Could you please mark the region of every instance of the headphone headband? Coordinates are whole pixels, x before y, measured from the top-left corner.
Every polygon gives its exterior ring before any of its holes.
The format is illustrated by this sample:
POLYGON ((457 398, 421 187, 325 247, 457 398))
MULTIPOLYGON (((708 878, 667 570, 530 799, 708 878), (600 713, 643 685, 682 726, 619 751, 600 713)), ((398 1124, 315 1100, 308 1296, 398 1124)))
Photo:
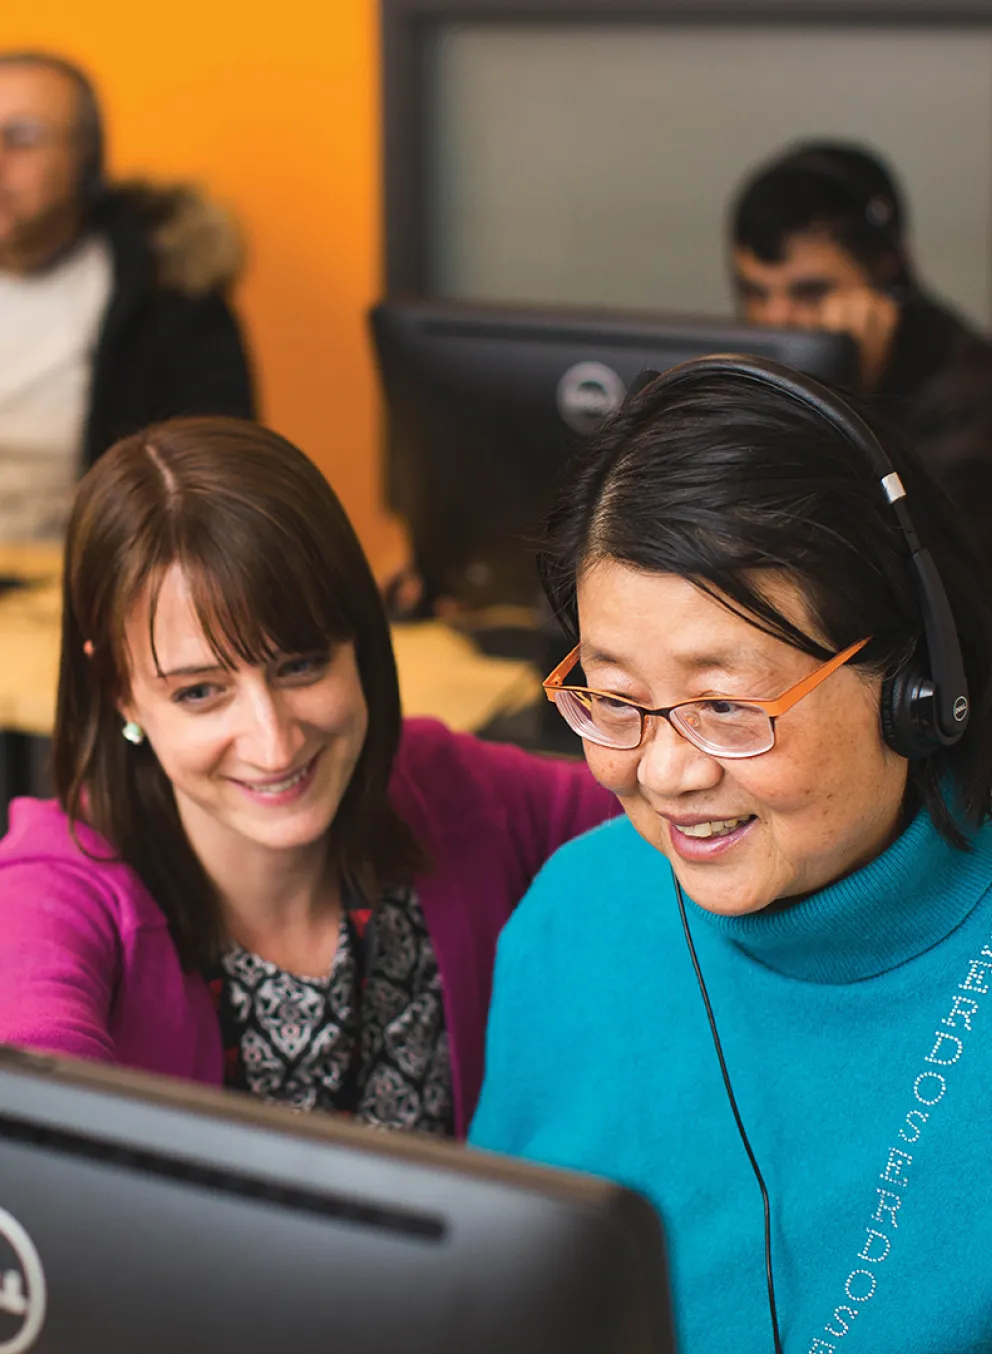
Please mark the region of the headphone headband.
POLYGON ((838 188, 854 202, 867 222, 886 236, 890 243, 895 244, 897 239, 896 229, 899 206, 894 186, 883 177, 883 184, 867 184, 858 166, 841 159, 827 150, 814 147, 797 152, 789 162, 788 168, 814 175, 838 188))
POLYGON ((959 638, 946 591, 929 551, 921 543, 908 511, 905 488, 889 457, 871 428, 840 396, 814 379, 769 359, 737 354, 718 354, 692 359, 662 373, 643 371, 630 388, 629 399, 650 386, 654 393, 669 392, 712 376, 728 377, 778 392, 817 414, 859 452, 874 474, 907 543, 911 571, 920 606, 931 677, 917 681, 916 702, 929 701, 933 711, 929 717, 918 707, 911 712, 910 721, 917 728, 929 723, 935 746, 950 746, 958 742, 966 730, 969 711, 967 685, 959 638))

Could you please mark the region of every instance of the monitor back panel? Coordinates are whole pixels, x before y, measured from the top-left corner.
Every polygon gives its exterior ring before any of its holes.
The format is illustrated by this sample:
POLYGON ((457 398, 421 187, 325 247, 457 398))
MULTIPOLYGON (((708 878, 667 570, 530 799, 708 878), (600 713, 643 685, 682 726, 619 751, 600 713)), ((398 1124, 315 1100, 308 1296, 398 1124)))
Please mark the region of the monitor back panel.
POLYGON ((0 1350, 5 1354, 189 1354, 347 1351, 352 1354, 509 1354, 665 1354, 669 1347, 664 1258, 659 1227, 644 1202, 611 1187, 534 1188, 540 1178, 484 1169, 485 1158, 453 1146, 384 1143, 381 1133, 302 1122, 285 1111, 248 1107, 236 1118, 226 1112, 232 1097, 207 1093, 198 1108, 82 1086, 3 1071, 0 1064, 0 1350))
POLYGON ((845 336, 751 328, 730 323, 684 319, 588 318, 495 308, 482 310, 455 304, 394 302, 377 308, 372 316, 386 405, 386 478, 391 506, 408 522, 418 564, 432 596, 450 596, 471 607, 503 603, 533 604, 539 594, 535 563, 543 517, 569 467, 636 378, 646 370, 662 371, 689 359, 718 352, 746 352, 779 360, 839 386, 854 376, 854 346, 845 336))

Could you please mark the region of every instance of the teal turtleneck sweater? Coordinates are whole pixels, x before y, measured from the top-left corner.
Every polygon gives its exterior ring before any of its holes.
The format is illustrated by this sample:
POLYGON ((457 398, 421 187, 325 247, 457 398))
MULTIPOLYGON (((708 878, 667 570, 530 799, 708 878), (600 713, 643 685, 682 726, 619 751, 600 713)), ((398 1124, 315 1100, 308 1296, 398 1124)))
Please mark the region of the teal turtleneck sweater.
MULTIPOLYGON (((890 849, 861 871, 780 912, 725 919, 687 903, 690 923, 742 1116, 770 1193, 777 1302, 785 1354, 963 1354, 992 1347, 992 826, 981 830, 968 854, 947 846, 921 814, 890 849)), ((546 867, 504 932, 500 945, 490 1023, 486 1082, 470 1139, 479 1146, 618 1179, 652 1198, 667 1228, 680 1354, 768 1354, 772 1347, 765 1283, 761 1199, 731 1115, 682 932, 668 863, 621 818, 560 850, 546 867)))

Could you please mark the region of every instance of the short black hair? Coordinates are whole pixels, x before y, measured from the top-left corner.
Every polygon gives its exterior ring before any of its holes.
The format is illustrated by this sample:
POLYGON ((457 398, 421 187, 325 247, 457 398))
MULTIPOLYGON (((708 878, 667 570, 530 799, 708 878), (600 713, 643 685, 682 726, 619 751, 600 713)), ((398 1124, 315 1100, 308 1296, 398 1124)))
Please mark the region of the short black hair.
MULTIPOLYGON (((905 668, 925 646, 919 598, 909 570, 907 542, 867 458, 824 416, 769 386, 756 385, 728 373, 703 375, 670 389, 654 382, 628 401, 581 454, 548 520, 540 566, 543 585, 553 611, 573 638, 578 638, 577 585, 584 569, 602 558, 690 580, 764 631, 821 660, 869 635, 875 638, 852 662, 873 675, 890 676, 905 668), (765 595, 761 580, 774 571, 795 581, 813 619, 808 632, 795 624, 765 595)), ((980 568, 964 540, 951 503, 908 445, 859 402, 849 400, 877 435, 903 482, 912 519, 943 580, 959 635, 974 714, 961 742, 910 764, 910 792, 948 841, 963 846, 960 812, 972 823, 985 821, 992 801, 992 610, 980 568)))
POLYGON ((67 79, 73 85, 77 99, 76 130, 79 144, 80 162, 80 188, 83 201, 90 202, 99 195, 104 185, 105 169, 105 132, 99 100, 93 81, 80 66, 55 54, 33 48, 0 52, 0 68, 18 66, 35 66, 54 71, 67 79))
POLYGON ((884 276, 896 285, 911 285, 911 273, 906 247, 907 213, 903 195, 890 168, 879 155, 860 145, 830 141, 809 141, 796 144, 758 169, 741 187, 730 213, 733 244, 750 250, 765 263, 780 263, 793 236, 820 231, 836 242, 874 278, 884 276))

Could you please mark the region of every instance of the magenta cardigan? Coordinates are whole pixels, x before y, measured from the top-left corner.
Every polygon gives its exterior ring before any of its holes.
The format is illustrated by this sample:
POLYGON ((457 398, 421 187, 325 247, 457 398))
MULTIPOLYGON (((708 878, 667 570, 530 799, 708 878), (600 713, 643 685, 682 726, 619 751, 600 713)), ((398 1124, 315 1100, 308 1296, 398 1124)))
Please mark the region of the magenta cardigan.
MULTIPOLYGON (((162 912, 132 869, 118 862, 93 860, 73 842, 65 816, 55 802, 21 799, 11 806, 11 829, 0 843, 0 1040, 218 1085, 222 1079, 221 1040, 211 998, 201 977, 182 970, 162 912)), ((392 802, 426 849, 433 869, 415 883, 441 971, 452 1058, 456 1129, 463 1137, 479 1095, 495 945, 500 930, 542 864, 561 844, 618 811, 614 797, 596 785, 584 764, 555 761, 454 733, 432 720, 408 720, 392 777, 392 802)), ((77 836, 89 853, 112 856, 106 842, 91 830, 77 826, 77 836)))

